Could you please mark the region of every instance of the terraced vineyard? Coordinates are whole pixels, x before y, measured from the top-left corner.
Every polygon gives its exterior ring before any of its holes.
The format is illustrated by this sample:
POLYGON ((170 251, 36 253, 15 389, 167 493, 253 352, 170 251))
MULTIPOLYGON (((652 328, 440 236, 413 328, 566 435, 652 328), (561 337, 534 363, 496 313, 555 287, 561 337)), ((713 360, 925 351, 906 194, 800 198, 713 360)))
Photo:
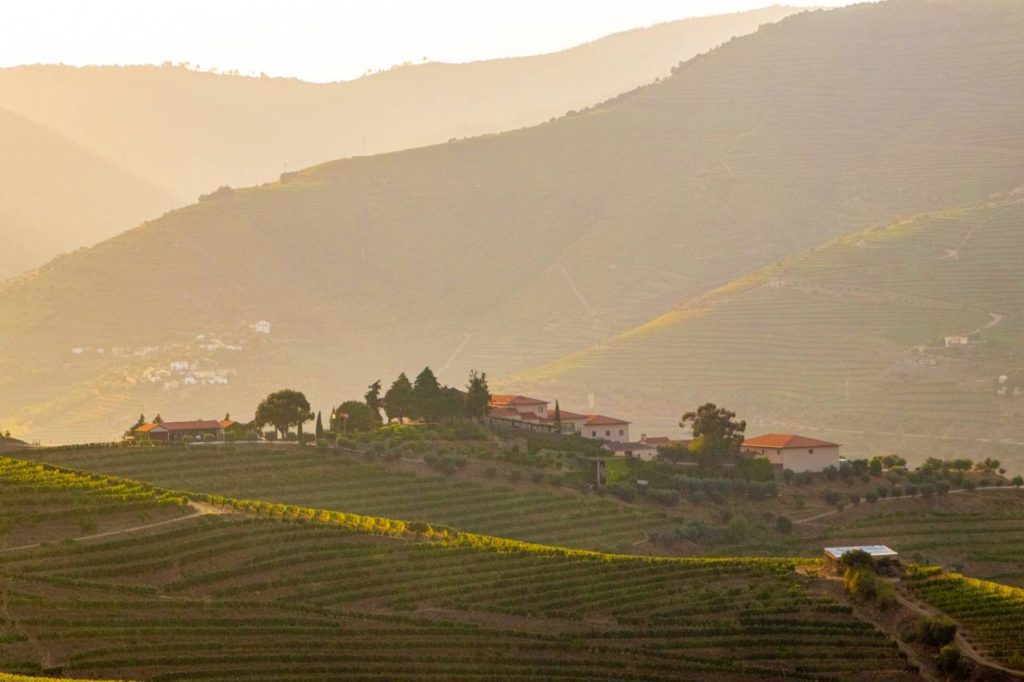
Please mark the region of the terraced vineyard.
POLYGON ((923 568, 912 572, 907 583, 915 594, 957 620, 971 644, 997 660, 1018 670, 1024 670, 1024 590, 935 569, 923 568))
POLYGON ((995 456, 1013 473, 1024 473, 1024 398, 1007 383, 999 396, 997 378, 1004 375, 1020 390, 1021 347, 1024 263, 1024 194, 1019 189, 979 205, 924 214, 834 239, 755 271, 720 288, 681 303, 677 308, 611 341, 508 381, 508 391, 560 396, 564 404, 594 395, 610 413, 630 410, 648 415, 634 427, 661 431, 675 425, 682 408, 712 398, 757 423, 757 429, 799 433, 813 428, 824 438, 846 444, 848 454, 859 457, 896 452, 915 457, 995 456), (968 346, 946 349, 943 337, 967 334, 968 346))
POLYGON ((157 498, 146 486, 100 476, 82 475, 58 471, 46 465, 0 457, 0 550, 46 540, 50 541, 102 532, 108 529, 148 523, 180 516, 187 511, 181 498, 157 498))
MULTIPOLYGON (((785 676, 792 679, 909 679, 913 677, 892 641, 823 593, 809 588, 814 579, 796 572, 796 559, 683 559, 617 555, 534 544, 460 532, 436 526, 272 503, 208 496, 205 500, 245 514, 208 515, 92 541, 52 544, 0 553, 0 670, 10 673, 99 678, 174 680, 308 680, 340 677, 443 678, 673 679, 713 675, 726 680, 785 676)), ((0 478, 24 482, 67 502, 89 486, 110 497, 120 490, 126 507, 146 498, 155 504, 176 494, 126 481, 5 460, 0 478)))
POLYGON ((665 523, 664 517, 610 500, 572 493, 509 489, 498 482, 485 484, 398 472, 379 465, 317 449, 233 450, 191 448, 183 451, 123 449, 108 451, 91 450, 35 451, 30 455, 61 465, 139 480, 170 489, 202 492, 403 519, 423 519, 468 530, 516 539, 575 547, 627 552, 649 531, 665 523))
POLYGON ((810 555, 819 553, 822 547, 858 544, 887 544, 898 549, 906 559, 923 564, 941 564, 982 578, 1024 587, 1024 491, 1008 489, 1004 491, 984 491, 956 494, 928 499, 889 500, 872 505, 863 502, 858 508, 847 508, 842 512, 796 528, 793 534, 787 537, 773 536, 710 549, 708 553, 727 553, 731 555, 810 555))
POLYGON ((891 641, 829 598, 809 591, 790 560, 663 560, 540 550, 502 551, 383 537, 312 523, 208 517, 173 530, 99 544, 42 549, 0 559, 8 617, 0 653, 0 669, 30 672, 24 637, 38 643, 50 666, 75 676, 163 679, 318 679, 343 675, 369 677, 549 677, 571 679, 673 679, 714 674, 718 679, 839 677, 845 679, 912 678, 891 641))

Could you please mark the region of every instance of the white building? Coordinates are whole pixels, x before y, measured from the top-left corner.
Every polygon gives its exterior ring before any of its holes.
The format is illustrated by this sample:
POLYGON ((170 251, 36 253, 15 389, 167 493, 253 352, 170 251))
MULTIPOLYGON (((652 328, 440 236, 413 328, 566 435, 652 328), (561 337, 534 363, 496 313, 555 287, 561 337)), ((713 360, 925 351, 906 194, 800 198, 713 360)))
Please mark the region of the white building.
POLYGON ((744 452, 761 456, 767 459, 773 464, 797 473, 808 472, 820 472, 831 466, 839 466, 839 444, 792 434, 768 434, 743 441, 742 448, 744 452))
POLYGON ((950 336, 944 338, 944 343, 947 348, 951 347, 968 345, 970 339, 966 336, 950 336))
POLYGON ((190 367, 190 363, 187 361, 172 361, 170 364, 170 370, 178 372, 179 371, 187 371, 190 367))
POLYGON ((271 331, 270 322, 266 320, 261 320, 251 325, 252 329, 258 333, 266 334, 270 334, 271 331))
POLYGON ((602 415, 590 415, 583 424, 581 435, 586 438, 611 440, 617 442, 629 442, 629 428, 630 422, 615 418, 602 415))
POLYGON ((658 456, 658 447, 640 442, 610 442, 604 445, 604 449, 610 451, 614 456, 628 458, 636 458, 645 461, 652 461, 658 456))

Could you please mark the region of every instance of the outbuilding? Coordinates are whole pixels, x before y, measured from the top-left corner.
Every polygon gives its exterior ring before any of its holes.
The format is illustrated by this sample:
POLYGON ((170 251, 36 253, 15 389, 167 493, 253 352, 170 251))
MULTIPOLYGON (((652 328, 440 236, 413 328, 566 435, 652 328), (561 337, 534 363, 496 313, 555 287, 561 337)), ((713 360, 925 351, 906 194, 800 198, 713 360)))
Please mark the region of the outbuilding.
POLYGON ((824 548, 824 560, 827 569, 832 572, 839 572, 841 559, 847 554, 854 551, 863 551, 871 557, 879 573, 885 574, 899 571, 900 563, 899 555, 896 551, 885 545, 865 545, 861 546, 850 546, 828 547, 824 548))

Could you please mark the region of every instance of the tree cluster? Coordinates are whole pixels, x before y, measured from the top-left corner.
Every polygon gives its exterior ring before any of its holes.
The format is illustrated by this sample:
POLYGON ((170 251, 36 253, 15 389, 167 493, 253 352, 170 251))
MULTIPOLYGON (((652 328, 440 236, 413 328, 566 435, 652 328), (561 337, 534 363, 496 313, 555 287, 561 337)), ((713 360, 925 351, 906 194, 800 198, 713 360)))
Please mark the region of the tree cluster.
POLYGON ((372 408, 383 409, 389 421, 402 421, 406 419, 415 419, 430 423, 468 418, 480 419, 485 416, 491 397, 488 386, 486 373, 471 370, 465 390, 441 385, 430 368, 426 366, 411 383, 406 374, 402 373, 396 378, 382 398, 379 397, 380 382, 376 382, 367 396, 367 404, 372 408))

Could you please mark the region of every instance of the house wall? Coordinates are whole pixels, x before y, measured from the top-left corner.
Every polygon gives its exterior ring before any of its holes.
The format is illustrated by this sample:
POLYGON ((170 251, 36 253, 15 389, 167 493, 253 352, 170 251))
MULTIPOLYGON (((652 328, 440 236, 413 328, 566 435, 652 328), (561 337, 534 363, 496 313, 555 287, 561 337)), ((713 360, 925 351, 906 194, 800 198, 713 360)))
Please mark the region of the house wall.
POLYGON ((781 451, 781 463, 784 469, 790 469, 797 473, 806 472, 820 472, 829 466, 839 466, 839 446, 806 448, 788 448, 781 451))
POLYGON ((628 424, 620 425, 584 426, 581 435, 586 438, 597 439, 602 439, 618 441, 630 441, 628 424))
POLYGON ((563 431, 571 430, 572 432, 581 433, 584 427, 585 419, 567 419, 563 417, 562 419, 563 431))

